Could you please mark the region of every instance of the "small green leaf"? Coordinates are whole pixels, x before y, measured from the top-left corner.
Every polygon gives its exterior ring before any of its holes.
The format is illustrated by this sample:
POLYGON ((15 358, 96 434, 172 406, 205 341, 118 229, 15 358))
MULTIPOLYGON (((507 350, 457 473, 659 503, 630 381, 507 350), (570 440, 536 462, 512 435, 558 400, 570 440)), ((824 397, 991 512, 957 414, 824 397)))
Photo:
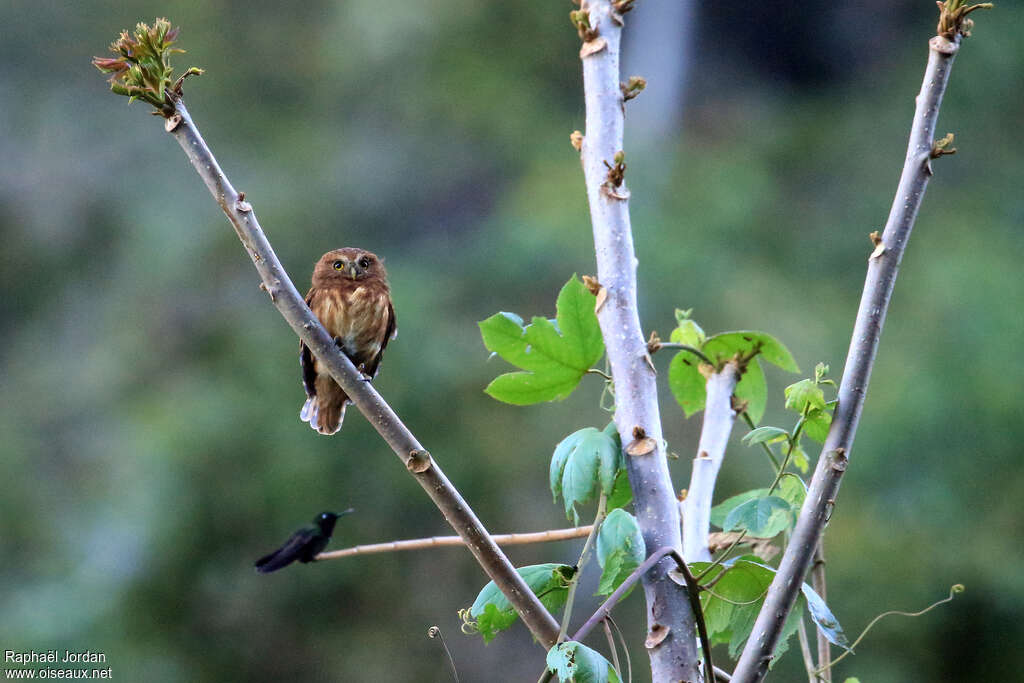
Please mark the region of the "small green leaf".
POLYGON ((808 611, 812 619, 828 640, 837 646, 849 650, 849 642, 840 624, 825 602, 813 589, 809 584, 803 582, 801 590, 807 602, 808 611))
MULTIPOLYGON (((736 658, 750 634, 768 588, 776 571, 765 565, 742 558, 733 558, 711 570, 706 580, 714 583, 713 591, 702 592, 700 598, 710 639, 713 644, 728 644, 730 656, 736 658)), ((774 654, 776 661, 788 648, 788 641, 796 630, 802 614, 802 608, 799 603, 791 613, 785 624, 774 654)), ((692 571, 697 574, 705 570, 710 563, 692 563, 692 571)))
POLYGON ((583 436, 587 428, 576 431, 564 439, 557 445, 553 454, 549 470, 549 482, 555 503, 562 492, 562 477, 568 457, 583 436))
POLYGON ((775 365, 789 372, 799 372, 799 369, 788 349, 774 337, 763 332, 749 331, 739 331, 719 334, 708 338, 704 345, 703 350, 717 365, 730 359, 737 353, 746 356, 751 355, 756 349, 758 355, 766 361, 775 365))
POLYGON ((745 445, 750 446, 762 443, 773 443, 788 439, 789 433, 785 430, 777 427, 767 426, 762 426, 747 433, 741 440, 745 445))
POLYGON ((823 392, 819 386, 811 379, 803 379, 785 388, 785 408, 802 415, 805 408, 825 410, 826 404, 823 392))
POLYGON ((819 383, 827 377, 829 373, 830 369, 828 365, 820 361, 815 367, 815 382, 819 383))
POLYGON ((602 431, 611 438, 615 440, 616 446, 617 448, 621 448, 621 442, 619 434, 616 426, 614 421, 610 421, 602 431))
POLYGON ((671 361, 669 369, 669 387, 687 418, 704 408, 706 399, 706 380, 698 369, 698 361, 690 354, 684 351, 676 354, 671 361))
POLYGON ((804 423, 803 432, 809 437, 822 444, 826 439, 831 425, 832 417, 828 410, 814 409, 808 415, 804 423))
POLYGON ((591 501, 599 490, 607 495, 612 493, 618 472, 622 466, 622 453, 615 440, 605 432, 592 428, 584 428, 568 436, 557 446, 553 455, 549 472, 549 482, 556 501, 559 494, 563 497, 567 518, 578 524, 579 518, 575 505, 591 501))
POLYGON ((797 476, 791 473, 787 473, 782 477, 776 490, 776 495, 786 501, 790 506, 794 522, 801 508, 806 497, 807 489, 803 481, 797 476))
POLYGON ((626 469, 622 468, 618 472, 610 494, 606 503, 606 509, 610 511, 624 507, 632 502, 632 492, 626 469))
POLYGON ((635 518, 623 509, 615 509, 606 518, 601 525, 597 538, 596 549, 598 563, 603 569, 597 594, 602 595, 609 595, 642 563, 646 556, 645 543, 635 518))
POLYGON ((754 424, 758 424, 763 416, 767 401, 767 387, 763 371, 758 361, 754 359, 748 363, 734 391, 736 398, 747 403, 747 411, 754 424))
POLYGON ((772 495, 752 499, 745 502, 736 507, 728 514, 723 523, 723 529, 727 531, 736 530, 745 530, 753 536, 764 538, 771 538, 788 527, 792 520, 792 511, 790 503, 777 496, 772 495))
POLYGON ((728 498, 711 509, 710 514, 710 519, 711 523, 722 529, 726 518, 733 509, 746 502, 755 498, 763 497, 768 495, 768 488, 758 488, 741 493, 728 498))
MULTIPOLYGON (((565 564, 549 563, 516 568, 518 572, 530 588, 549 610, 556 610, 564 604, 567 598, 568 585, 576 569, 565 564)), ((506 629, 514 623, 518 615, 502 592, 491 581, 481 590, 469 611, 469 616, 476 620, 476 626, 485 642, 489 642, 502 630, 506 629)))
POLYGON ((555 322, 542 317, 534 317, 529 325, 524 327, 522 319, 511 313, 498 313, 478 323, 486 348, 524 371, 503 374, 493 380, 484 391, 492 397, 511 404, 522 405, 564 399, 575 389, 583 375, 603 355, 604 347, 594 309, 594 297, 574 275, 561 290, 556 303, 557 313, 555 322))
POLYGON ((620 678, 612 665, 598 652, 576 641, 567 641, 556 645, 549 650, 546 659, 547 669, 557 675, 560 683, 620 683, 620 678))
POLYGON ((684 344, 695 348, 700 349, 706 340, 706 336, 704 331, 696 322, 689 318, 692 309, 684 311, 676 308, 675 316, 677 321, 677 327, 671 331, 670 338, 671 342, 684 344))
POLYGON ((798 442, 794 447, 791 459, 792 463, 804 474, 808 473, 809 465, 808 457, 801 444, 798 442))

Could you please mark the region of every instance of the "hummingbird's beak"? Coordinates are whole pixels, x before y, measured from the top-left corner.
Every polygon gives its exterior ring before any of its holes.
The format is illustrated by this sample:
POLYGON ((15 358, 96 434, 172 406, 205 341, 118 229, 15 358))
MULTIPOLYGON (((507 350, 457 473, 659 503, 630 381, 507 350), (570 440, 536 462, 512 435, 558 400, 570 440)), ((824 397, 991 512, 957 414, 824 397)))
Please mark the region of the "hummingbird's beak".
POLYGON ((355 512, 355 508, 349 508, 337 514, 338 517, 355 512))

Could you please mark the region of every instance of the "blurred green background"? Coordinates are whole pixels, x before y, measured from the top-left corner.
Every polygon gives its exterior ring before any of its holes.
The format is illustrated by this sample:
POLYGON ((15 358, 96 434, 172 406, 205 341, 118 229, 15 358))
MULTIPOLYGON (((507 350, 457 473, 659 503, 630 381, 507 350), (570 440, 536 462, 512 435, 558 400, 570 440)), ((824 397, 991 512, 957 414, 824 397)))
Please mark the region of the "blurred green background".
MULTIPOLYGON (((386 256, 400 329, 375 383, 494 532, 566 526, 547 489, 547 463, 555 442, 578 427, 605 424, 595 377, 563 403, 518 409, 492 401, 481 389, 507 366, 486 356, 475 323, 498 310, 553 315, 555 293, 571 274, 595 271, 582 174, 567 136, 584 125, 577 38, 567 19, 570 2, 482 3, 469 0, 302 2, 12 2, 0 8, 5 40, 0 41, 0 335, 0 650, 89 649, 106 653, 115 679, 133 681, 450 681, 441 646, 425 632, 440 625, 464 681, 537 680, 543 657, 520 625, 488 646, 459 632, 457 610, 470 604, 486 578, 464 549, 378 555, 256 576, 250 564, 322 509, 358 508, 340 524, 332 547, 450 533, 438 512, 356 410, 335 438, 319 437, 297 419, 303 398, 295 337, 258 288, 258 278, 232 231, 176 144, 142 105, 112 96, 91 62, 123 28, 164 15, 183 28, 178 65, 208 69, 187 84, 187 100, 198 125, 236 187, 247 192, 278 254, 302 291, 321 252, 349 244, 386 256)), ((627 149, 644 327, 668 334, 676 307, 689 308, 708 331, 761 328, 786 341, 806 373, 820 360, 841 372, 870 247, 867 234, 883 225, 897 180, 936 13, 933 2, 687 3, 641 0, 627 19, 624 75, 646 75, 649 89, 627 107, 627 149)), ((1008 3, 981 15, 956 64, 938 127, 956 133, 957 156, 940 160, 904 261, 851 463, 828 534, 829 602, 851 636, 884 609, 920 609, 962 581, 968 592, 925 618, 884 620, 836 672, 865 682, 1010 680, 1018 670, 1016 648, 1024 639, 1020 384, 1024 197, 1017 139, 1024 106, 1021 7, 1008 3)), ((686 487, 700 419, 686 421, 665 388, 663 414, 676 488, 686 487)), ((720 478, 718 499, 766 482, 764 459, 739 443, 740 428, 720 478)), ((638 592, 617 614, 633 643, 637 681, 649 675, 642 646, 643 606, 638 592)), ((516 564, 576 560, 580 542, 510 549, 516 564)), ((769 423, 792 424, 781 408, 782 388, 798 378, 769 370, 769 423)), ((796 644, 774 677, 802 679, 796 644)), ((665 385, 669 355, 655 357, 665 385)))

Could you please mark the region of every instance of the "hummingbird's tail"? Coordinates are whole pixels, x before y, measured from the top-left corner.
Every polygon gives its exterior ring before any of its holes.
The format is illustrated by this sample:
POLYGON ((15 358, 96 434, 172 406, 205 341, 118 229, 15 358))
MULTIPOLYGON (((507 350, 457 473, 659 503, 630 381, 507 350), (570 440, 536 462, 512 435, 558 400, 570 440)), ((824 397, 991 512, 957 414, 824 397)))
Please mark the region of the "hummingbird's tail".
POLYGON ((255 567, 259 573, 269 573, 282 568, 293 562, 296 558, 294 554, 285 553, 280 550, 278 550, 262 557, 255 562, 255 567))

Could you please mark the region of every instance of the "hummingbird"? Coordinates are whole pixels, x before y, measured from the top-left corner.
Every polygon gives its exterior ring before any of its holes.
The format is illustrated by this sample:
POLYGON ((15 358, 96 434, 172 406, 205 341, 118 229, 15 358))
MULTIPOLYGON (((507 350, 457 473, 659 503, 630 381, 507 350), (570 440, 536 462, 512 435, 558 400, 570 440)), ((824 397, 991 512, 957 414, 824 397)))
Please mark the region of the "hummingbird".
POLYGON ((308 563, 314 561, 316 556, 325 549, 331 538, 337 519, 341 516, 355 511, 351 508, 340 513, 322 512, 312 520, 313 526, 305 527, 297 531, 278 549, 262 557, 255 562, 255 567, 259 573, 268 573, 280 569, 297 560, 303 563, 308 563))

